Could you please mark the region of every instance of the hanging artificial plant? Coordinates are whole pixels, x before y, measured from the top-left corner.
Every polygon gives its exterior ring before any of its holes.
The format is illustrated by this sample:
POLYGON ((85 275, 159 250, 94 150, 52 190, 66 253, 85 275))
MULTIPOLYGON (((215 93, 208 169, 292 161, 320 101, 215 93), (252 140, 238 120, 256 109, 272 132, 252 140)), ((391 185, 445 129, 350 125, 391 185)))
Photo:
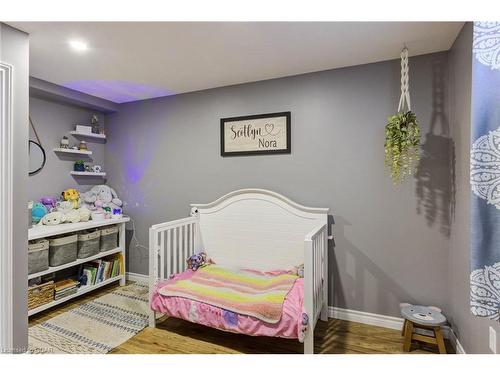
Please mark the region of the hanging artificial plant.
POLYGON ((388 122, 385 128, 385 163, 394 184, 402 183, 407 176, 413 175, 416 171, 416 166, 419 159, 420 131, 416 116, 411 110, 409 91, 408 64, 408 51, 405 47, 401 53, 401 95, 398 108, 398 113, 388 118, 388 122), (403 111, 405 103, 408 109, 407 113, 403 111))

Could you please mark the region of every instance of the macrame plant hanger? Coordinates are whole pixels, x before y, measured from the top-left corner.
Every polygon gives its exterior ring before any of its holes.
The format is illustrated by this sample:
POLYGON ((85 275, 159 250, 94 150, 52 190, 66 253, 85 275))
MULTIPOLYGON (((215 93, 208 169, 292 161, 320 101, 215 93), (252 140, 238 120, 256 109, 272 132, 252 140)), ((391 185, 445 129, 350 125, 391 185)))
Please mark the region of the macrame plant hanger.
POLYGON ((401 52, 401 94, 398 107, 398 113, 404 111, 405 103, 408 111, 411 111, 411 105, 409 89, 409 77, 408 54, 408 50, 406 45, 401 52))

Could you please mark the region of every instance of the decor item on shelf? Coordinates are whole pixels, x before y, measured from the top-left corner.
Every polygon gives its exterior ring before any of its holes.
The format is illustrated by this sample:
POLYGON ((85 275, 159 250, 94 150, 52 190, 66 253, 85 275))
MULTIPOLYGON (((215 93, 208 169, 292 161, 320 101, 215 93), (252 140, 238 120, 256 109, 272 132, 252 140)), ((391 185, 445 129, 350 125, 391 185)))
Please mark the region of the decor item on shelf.
POLYGON ((74 223, 79 222, 87 222, 90 218, 90 210, 86 207, 83 206, 79 208, 75 209, 73 205, 73 201, 63 201, 57 202, 56 207, 57 211, 65 215, 65 221, 74 223))
POLYGON ((97 115, 95 114, 93 114, 90 121, 92 126, 92 133, 97 134, 99 134, 100 129, 99 128, 99 120, 97 115))
POLYGON ((39 225, 58 225, 65 222, 66 220, 66 215, 61 212, 57 211, 55 211, 45 215, 42 219, 38 224, 39 225))
POLYGON ((64 149, 68 149, 69 147, 69 141, 68 137, 64 136, 63 136, 60 142, 60 148, 64 149))
POLYGON ((99 204, 103 208, 108 207, 112 210, 115 208, 121 208, 123 203, 118 197, 115 191, 110 187, 106 185, 96 185, 89 190, 88 192, 82 193, 84 201, 87 207, 91 210, 95 210, 99 208, 99 204))
POLYGON ((32 223, 34 224, 38 224, 42 219, 42 218, 48 214, 48 211, 45 205, 39 202, 34 202, 32 206, 32 211, 31 209, 32 215, 32 223))
POLYGON ((74 164, 74 171, 83 172, 85 171, 85 166, 83 161, 81 160, 76 160, 74 164))
POLYGON ((120 208, 114 208, 112 212, 112 218, 115 219, 122 218, 123 216, 122 209, 120 208))
POLYGON ((92 172, 92 168, 88 165, 85 165, 85 171, 88 172, 92 172))
POLYGON ((67 222, 76 223, 80 222, 80 216, 78 210, 74 209, 73 209, 66 214, 65 213, 66 218, 65 221, 67 222))
POLYGON ((107 206, 103 208, 105 215, 105 219, 111 219, 112 217, 112 211, 110 207, 107 206))
POLYGON ((385 165, 390 173, 391 178, 394 184, 403 183, 407 177, 413 175, 416 171, 416 165, 419 159, 420 131, 416 116, 411 110, 410 96, 409 92, 408 63, 408 50, 405 46, 401 53, 401 94, 398 107, 398 111, 395 115, 388 118, 388 122, 385 128, 385 142, 384 146, 385 152, 385 165), (403 111, 406 104, 408 111, 403 111))
POLYGON ((55 210, 56 208, 57 200, 58 199, 52 196, 45 196, 40 198, 40 202, 47 208, 47 210, 49 213, 55 210))
POLYGON ((91 214, 90 210, 86 207, 81 207, 76 210, 79 216, 79 221, 84 222, 86 222, 90 220, 91 214))
POLYGON ((72 146, 71 149, 74 150, 78 150, 78 146, 76 144, 72 146))
POLYGON ((75 129, 77 133, 86 134, 92 134, 92 128, 91 126, 81 125, 77 125, 76 124, 75 129))
POLYGON ((79 194, 77 190, 75 189, 68 189, 62 192, 62 196, 65 201, 70 201, 75 209, 79 207, 78 203, 79 201, 79 194))
POLYGON ((94 165, 92 168, 92 172, 98 173, 102 172, 102 167, 99 165, 94 165))
POLYGON ((56 204, 56 211, 60 212, 65 214, 69 212, 73 209, 73 203, 70 201, 58 201, 56 204))
POLYGON ((87 145, 85 141, 83 139, 81 142, 80 140, 79 147, 78 145, 79 150, 83 151, 87 151, 87 145))

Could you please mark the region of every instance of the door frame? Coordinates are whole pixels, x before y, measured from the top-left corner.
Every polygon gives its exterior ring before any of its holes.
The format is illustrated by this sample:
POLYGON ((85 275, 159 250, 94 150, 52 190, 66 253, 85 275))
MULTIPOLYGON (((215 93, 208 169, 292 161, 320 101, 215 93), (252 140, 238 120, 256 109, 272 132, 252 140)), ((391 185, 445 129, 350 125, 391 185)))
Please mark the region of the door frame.
POLYGON ((0 347, 2 352, 13 350, 13 261, 13 191, 14 131, 13 110, 14 106, 13 81, 14 67, 0 60, 0 114, 0 168, 0 347))

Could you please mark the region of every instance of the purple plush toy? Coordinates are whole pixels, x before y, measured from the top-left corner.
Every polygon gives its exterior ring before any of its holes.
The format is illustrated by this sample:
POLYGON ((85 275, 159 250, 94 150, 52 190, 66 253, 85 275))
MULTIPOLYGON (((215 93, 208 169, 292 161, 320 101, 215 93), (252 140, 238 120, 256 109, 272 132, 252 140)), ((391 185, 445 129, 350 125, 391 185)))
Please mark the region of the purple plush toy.
POLYGON ((194 254, 188 258, 187 259, 187 263, 188 269, 195 271, 199 268, 205 266, 205 265, 210 263, 211 262, 207 262, 206 252, 200 252, 202 253, 194 254))
POLYGON ((55 210, 56 208, 57 199, 55 197, 49 196, 45 196, 41 198, 40 201, 47 209, 47 210, 49 213, 55 210))

